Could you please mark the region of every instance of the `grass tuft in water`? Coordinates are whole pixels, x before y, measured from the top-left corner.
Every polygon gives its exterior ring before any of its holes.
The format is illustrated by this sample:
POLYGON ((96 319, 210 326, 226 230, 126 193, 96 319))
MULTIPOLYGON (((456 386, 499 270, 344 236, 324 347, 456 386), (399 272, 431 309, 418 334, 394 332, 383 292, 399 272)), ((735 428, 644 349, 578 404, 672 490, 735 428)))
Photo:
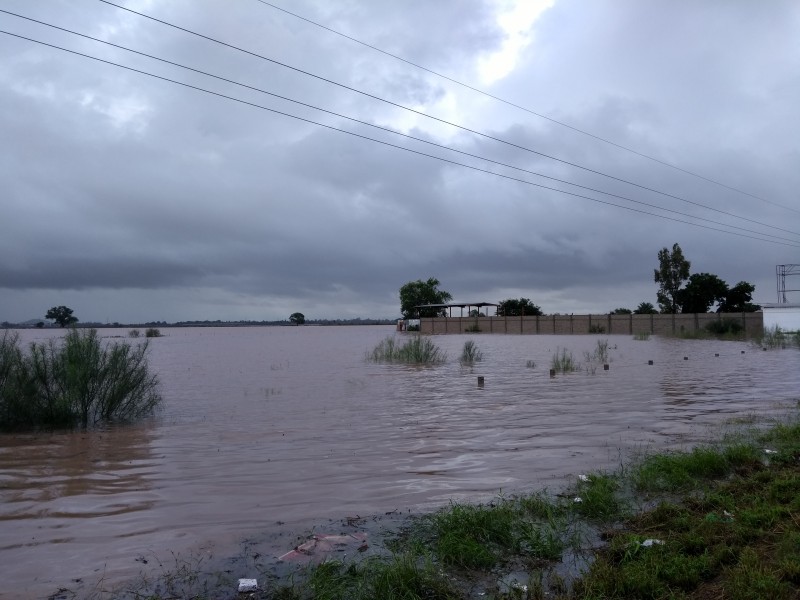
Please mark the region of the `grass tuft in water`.
POLYGON ((780 326, 776 325, 772 327, 765 328, 761 337, 755 340, 755 344, 764 349, 785 349, 792 346, 800 347, 800 331, 792 333, 784 331, 780 326))
POLYGON ((367 354, 367 359, 373 362, 386 363, 399 363, 425 365, 445 363, 447 357, 445 353, 428 338, 416 336, 409 340, 404 345, 398 345, 395 337, 389 336, 380 342, 372 351, 367 354))
POLYGON ((557 353, 553 355, 551 362, 551 369, 555 370, 558 373, 567 373, 574 372, 580 369, 580 365, 575 361, 573 353, 564 349, 557 349, 557 353))
POLYGON ((460 359, 460 363, 463 365, 470 365, 483 360, 483 354, 477 347, 474 341, 470 340, 465 341, 460 359))
POLYGON ((652 335, 648 332, 637 332, 634 336, 633 340, 642 341, 649 341, 651 336, 652 335))

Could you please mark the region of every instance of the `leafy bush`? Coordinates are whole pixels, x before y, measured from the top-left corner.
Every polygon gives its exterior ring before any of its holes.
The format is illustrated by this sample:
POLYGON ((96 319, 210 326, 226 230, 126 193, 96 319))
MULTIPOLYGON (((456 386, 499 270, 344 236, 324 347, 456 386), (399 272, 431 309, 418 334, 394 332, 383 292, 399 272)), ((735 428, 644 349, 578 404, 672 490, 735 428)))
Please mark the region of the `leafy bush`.
POLYGON ((58 342, 52 339, 46 344, 32 343, 26 355, 20 350, 17 337, 4 334, 0 344, 0 429, 27 429, 41 427, 86 427, 113 421, 128 421, 151 414, 161 401, 157 377, 149 372, 146 360, 147 343, 133 347, 122 342, 103 347, 96 330, 79 331, 71 330, 58 342))
POLYGON ((145 336, 148 338, 161 337, 162 335, 159 329, 155 328, 148 328, 145 333, 145 336))

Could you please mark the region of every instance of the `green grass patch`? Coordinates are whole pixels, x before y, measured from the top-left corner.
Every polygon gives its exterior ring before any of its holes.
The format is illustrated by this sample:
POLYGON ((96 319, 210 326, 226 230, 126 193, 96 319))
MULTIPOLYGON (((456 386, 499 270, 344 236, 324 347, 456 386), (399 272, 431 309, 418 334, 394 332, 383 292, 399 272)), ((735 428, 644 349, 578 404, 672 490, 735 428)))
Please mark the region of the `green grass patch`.
POLYGON ((745 466, 758 460, 758 452, 751 446, 743 444, 735 444, 723 449, 717 449, 709 447, 698 447, 688 452, 677 452, 653 455, 644 458, 641 463, 634 467, 633 480, 638 490, 645 492, 675 492, 697 485, 702 481, 725 476, 735 468, 745 466))
POLYGON ((495 565, 503 549, 515 549, 516 541, 514 533, 515 513, 513 505, 507 501, 501 501, 494 505, 476 505, 453 503, 446 509, 435 514, 432 519, 432 526, 436 536, 435 553, 443 563, 463 568, 488 569, 495 565))
POLYGON ((584 480, 579 482, 573 504, 573 510, 580 515, 591 520, 605 522, 611 522, 622 519, 628 511, 628 502, 622 499, 620 483, 616 477, 608 474, 589 474, 584 480))

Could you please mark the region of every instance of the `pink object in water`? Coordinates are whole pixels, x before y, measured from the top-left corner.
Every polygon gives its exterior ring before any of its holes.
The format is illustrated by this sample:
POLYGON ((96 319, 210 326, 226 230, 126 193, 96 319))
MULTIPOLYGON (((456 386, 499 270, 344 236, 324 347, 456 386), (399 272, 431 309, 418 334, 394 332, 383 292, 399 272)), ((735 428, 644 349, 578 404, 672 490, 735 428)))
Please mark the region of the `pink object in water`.
POLYGON ((334 535, 324 534, 315 534, 307 541, 297 546, 292 550, 277 558, 282 561, 289 560, 305 560, 323 556, 335 550, 342 550, 351 545, 355 550, 362 551, 366 548, 366 543, 367 533, 358 532, 351 534, 334 535))

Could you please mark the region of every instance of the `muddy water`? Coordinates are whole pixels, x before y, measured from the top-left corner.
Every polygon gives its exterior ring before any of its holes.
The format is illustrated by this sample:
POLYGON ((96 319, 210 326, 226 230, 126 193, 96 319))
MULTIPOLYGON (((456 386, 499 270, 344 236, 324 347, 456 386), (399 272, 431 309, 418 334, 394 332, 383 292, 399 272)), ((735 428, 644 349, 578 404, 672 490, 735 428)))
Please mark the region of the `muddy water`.
MULTIPOLYGON (((213 539, 218 549, 281 521, 302 530, 313 519, 409 509, 426 510, 455 499, 485 499, 497 493, 559 485, 564 479, 592 468, 612 467, 631 450, 692 442, 707 435, 710 427, 734 417, 777 413, 800 395, 800 352, 794 350, 763 352, 745 343, 659 339, 636 341, 627 336, 445 336, 433 338, 451 357, 445 366, 426 369, 365 363, 365 352, 394 331, 385 327, 246 328, 164 329, 165 337, 151 340, 150 363, 160 374, 165 405, 158 417, 137 426, 98 431, 0 436, 0 598, 42 597, 78 578, 113 582, 140 572, 144 559, 192 551, 213 539), (610 340, 610 368, 549 378, 550 357, 564 347, 580 361, 599 339, 610 340), (464 340, 475 339, 485 359, 471 370, 457 364, 464 340), (483 389, 477 386, 477 375, 486 377, 483 389)), ((21 331, 25 341, 55 332, 21 331)), ((125 331, 103 330, 103 336, 124 335, 125 331)))

